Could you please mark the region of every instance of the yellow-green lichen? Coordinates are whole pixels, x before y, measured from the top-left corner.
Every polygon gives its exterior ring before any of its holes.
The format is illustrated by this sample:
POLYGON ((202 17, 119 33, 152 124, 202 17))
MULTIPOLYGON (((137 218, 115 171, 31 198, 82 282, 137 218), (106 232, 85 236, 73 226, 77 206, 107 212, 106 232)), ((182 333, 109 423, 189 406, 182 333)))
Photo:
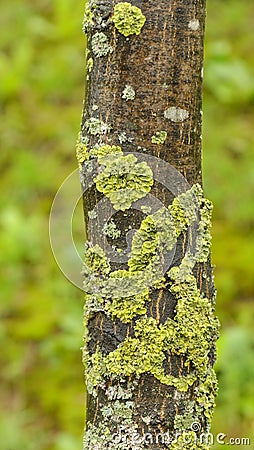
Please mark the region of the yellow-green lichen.
POLYGON ((135 373, 137 376, 143 373, 150 373, 163 383, 168 385, 172 385, 181 391, 186 391, 190 385, 192 385, 196 379, 195 374, 190 374, 186 376, 175 377, 171 375, 166 375, 163 368, 163 362, 165 359, 165 341, 171 331, 162 325, 158 327, 154 318, 145 318, 137 321, 134 329, 135 337, 128 337, 119 345, 117 349, 111 352, 107 356, 103 356, 99 349, 97 350, 96 355, 90 365, 87 366, 87 377, 90 383, 94 383, 98 384, 102 382, 105 376, 113 375, 124 376, 128 376, 135 373))
POLYGON ((137 163, 137 159, 134 155, 130 154, 126 156, 119 155, 114 155, 114 158, 106 158, 104 170, 95 178, 96 187, 98 191, 102 193, 109 198, 116 210, 125 210, 129 209, 133 202, 145 196, 150 190, 153 183, 153 174, 146 162, 137 163))
POLYGON ((103 161, 106 161, 105 157, 111 155, 117 154, 121 154, 123 153, 121 147, 119 146, 114 146, 116 145, 111 146, 106 144, 107 145, 102 145, 95 148, 92 148, 89 153, 89 154, 98 158, 99 163, 103 163, 103 161))
POLYGON ((106 303, 105 309, 109 315, 113 318, 117 317, 124 323, 129 322, 138 315, 143 315, 147 312, 145 304, 150 300, 149 295, 148 289, 142 293, 127 297, 113 298, 110 302, 106 303))
POLYGON ((128 263, 131 272, 135 272, 144 270, 149 264, 152 264, 154 258, 155 258, 158 245, 158 232, 155 221, 153 216, 147 216, 142 222, 138 232, 134 235, 132 243, 132 251, 128 263))
POLYGON ((215 371, 211 368, 209 368, 206 375, 201 379, 200 383, 196 389, 197 393, 197 401, 198 405, 197 410, 198 412, 203 411, 204 415, 208 420, 208 423, 210 423, 212 418, 213 411, 215 406, 215 399, 217 395, 218 391, 218 383, 215 371))
POLYGON ((202 236, 201 241, 199 244, 200 248, 198 257, 198 261, 203 262, 205 262, 209 256, 211 239, 211 219, 213 207, 212 203, 207 199, 203 199, 202 206, 200 210, 200 216, 201 214, 199 225, 199 236, 202 236))
POLYGON ((87 61, 87 67, 86 65, 87 71, 89 74, 92 70, 93 66, 93 58, 90 57, 87 61))
MULTIPOLYGON (((126 339, 117 349, 105 356, 101 356, 101 363, 104 368, 104 376, 108 374, 127 375, 134 373, 138 375, 145 372, 151 373, 163 383, 176 386, 179 390, 185 391, 195 381, 200 380, 200 386, 206 385, 210 377, 208 356, 211 343, 217 339, 218 329, 218 321, 214 316, 212 307, 208 299, 202 297, 197 287, 195 276, 190 275, 185 282, 180 283, 176 281, 176 274, 179 269, 175 267, 171 272, 172 282, 170 290, 177 298, 176 314, 174 319, 169 319, 162 325, 157 326, 155 319, 151 318, 138 319, 134 328, 135 337, 126 339), (173 377, 164 373, 163 364, 167 353, 184 357, 186 367, 192 369, 188 376, 173 377)), ((210 410, 213 405, 213 401, 207 402, 203 394, 211 390, 200 387, 200 405, 203 401, 204 410, 210 410)))
POLYGON ((89 5, 86 5, 84 14, 82 30, 85 33, 87 33, 89 27, 93 22, 93 13, 89 5))
MULTIPOLYGON (((89 257, 85 264, 87 274, 93 268, 93 278, 98 274, 103 277, 97 286, 95 298, 89 300, 97 305, 98 310, 102 309, 108 315, 114 319, 116 317, 124 323, 128 323, 135 318, 134 333, 126 338, 115 350, 106 355, 98 348, 93 357, 86 355, 87 366, 86 370, 87 382, 91 389, 110 376, 121 377, 133 374, 138 376, 144 373, 150 373, 162 383, 173 386, 180 391, 187 391, 191 385, 196 392, 197 400, 193 411, 188 411, 188 417, 177 417, 178 422, 189 420, 192 412, 194 417, 206 416, 208 423, 211 418, 217 386, 216 378, 210 364, 209 353, 218 335, 218 322, 215 317, 211 302, 201 294, 192 271, 196 262, 207 260, 210 243, 210 223, 211 205, 203 197, 202 188, 195 184, 191 189, 175 198, 169 208, 164 207, 144 219, 133 238, 131 253, 128 263, 129 270, 111 271, 102 249, 96 249, 97 256, 89 257), (159 253, 172 249, 181 233, 185 232, 193 223, 197 234, 194 248, 187 252, 179 266, 171 268, 166 279, 161 270, 159 253), (150 289, 160 287, 167 289, 176 300, 175 315, 159 325, 153 317, 147 317, 147 306, 150 300, 150 289), (179 356, 182 366, 178 377, 165 373, 164 360, 171 356, 179 356), (135 282, 141 287, 141 291, 132 294, 131 290, 135 282), (103 261, 104 271, 98 263, 98 254, 103 261)), ((106 167, 114 161, 108 156, 106 167)), ((121 154, 118 158, 124 158, 121 154)))
POLYGON ((97 244, 93 247, 87 247, 85 251, 84 258, 84 267, 90 268, 89 269, 93 272, 100 274, 105 275, 109 274, 110 270, 110 267, 108 262, 103 251, 100 246, 97 244))
POLYGON ((159 131, 155 133, 156 134, 151 137, 151 142, 154 144, 159 144, 157 145, 163 144, 166 140, 167 136, 167 132, 165 131, 159 131))
POLYGON ((76 157, 78 162, 79 168, 82 168, 82 164, 87 160, 89 159, 89 157, 86 143, 82 142, 82 137, 80 132, 76 143, 76 157))
POLYGON ((216 340, 218 336, 218 320, 214 316, 213 308, 210 301, 201 295, 200 291, 197 286, 196 278, 192 275, 187 275, 184 281, 178 281, 177 276, 179 272, 179 268, 175 267, 170 270, 169 274, 173 282, 169 289, 174 295, 177 300, 176 315, 173 322, 170 319, 166 322, 173 332, 166 341, 166 346, 173 354, 184 355, 186 359, 186 367, 190 363, 198 376, 201 378, 206 374, 209 363, 209 350, 212 342, 216 340))
POLYGON ((135 6, 134 6, 127 2, 119 2, 114 8, 114 14, 112 19, 118 31, 126 37, 134 34, 139 35, 144 24, 146 20, 145 16, 142 13, 141 9, 135 6))

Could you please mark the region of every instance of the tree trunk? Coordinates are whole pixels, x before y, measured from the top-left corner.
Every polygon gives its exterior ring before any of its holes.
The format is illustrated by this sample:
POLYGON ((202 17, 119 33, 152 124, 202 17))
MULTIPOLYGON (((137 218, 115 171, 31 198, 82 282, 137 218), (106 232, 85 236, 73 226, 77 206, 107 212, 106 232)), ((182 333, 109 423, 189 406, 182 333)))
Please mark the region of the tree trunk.
POLYGON ((87 420, 84 446, 85 450, 162 448, 181 449, 209 448, 202 442, 202 433, 208 433, 217 386, 214 371, 214 348, 218 332, 218 323, 213 313, 214 293, 210 261, 210 227, 211 203, 203 197, 201 185, 201 126, 203 45, 205 17, 205 0, 134 0, 130 3, 111 0, 89 0, 84 16, 84 29, 88 37, 87 66, 87 89, 77 153, 83 190, 85 216, 88 232, 84 263, 85 317, 86 331, 84 357, 88 393, 87 420))

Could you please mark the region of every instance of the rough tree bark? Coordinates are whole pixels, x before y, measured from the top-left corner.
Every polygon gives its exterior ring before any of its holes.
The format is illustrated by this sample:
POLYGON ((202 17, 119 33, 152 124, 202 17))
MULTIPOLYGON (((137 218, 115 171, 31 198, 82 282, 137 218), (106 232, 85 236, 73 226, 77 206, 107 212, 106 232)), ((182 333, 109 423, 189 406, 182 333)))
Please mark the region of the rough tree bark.
POLYGON ((134 0, 130 3, 113 0, 89 0, 85 11, 84 28, 88 38, 87 63, 87 88, 80 135, 77 145, 77 155, 84 194, 84 208, 88 232, 84 265, 84 284, 86 293, 85 316, 86 331, 84 355, 88 393, 86 430, 83 449, 155 449, 208 448, 199 435, 208 432, 217 388, 213 367, 218 325, 213 313, 214 291, 210 259, 210 226, 211 204, 202 195, 201 161, 202 71, 205 16, 205 0, 134 0))

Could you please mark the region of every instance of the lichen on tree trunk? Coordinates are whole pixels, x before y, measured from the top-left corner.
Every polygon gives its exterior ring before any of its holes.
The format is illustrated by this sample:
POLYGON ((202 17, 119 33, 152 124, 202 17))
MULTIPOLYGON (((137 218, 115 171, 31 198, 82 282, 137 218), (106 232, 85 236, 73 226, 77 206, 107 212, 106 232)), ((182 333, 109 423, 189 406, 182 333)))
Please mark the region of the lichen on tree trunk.
POLYGON ((205 0, 134 0, 130 3, 111 0, 89 0, 85 10, 84 29, 88 37, 87 62, 87 89, 77 150, 88 235, 84 260, 85 318, 86 331, 84 355, 88 393, 87 420, 84 446, 86 450, 166 448, 177 449, 207 449, 206 445, 199 436, 209 431, 217 385, 213 369, 218 323, 214 315, 214 291, 210 258, 210 237, 211 203, 203 197, 201 171, 201 137, 202 73, 205 12, 205 0))

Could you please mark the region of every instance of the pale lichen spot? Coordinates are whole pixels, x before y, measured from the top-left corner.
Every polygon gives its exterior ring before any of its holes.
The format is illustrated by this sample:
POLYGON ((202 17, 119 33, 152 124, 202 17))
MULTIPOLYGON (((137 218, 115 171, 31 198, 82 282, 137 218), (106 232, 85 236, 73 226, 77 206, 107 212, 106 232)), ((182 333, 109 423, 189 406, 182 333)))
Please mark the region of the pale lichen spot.
POLYGON ((193 20, 189 21, 188 26, 188 28, 194 31, 197 31, 200 27, 200 23, 198 19, 191 19, 193 20))
POLYGON ((113 52, 113 48, 109 43, 108 37, 105 34, 101 32, 97 32, 93 35, 91 43, 93 53, 96 57, 100 57, 108 55, 108 53, 112 53, 113 52))
POLYGON ((189 112, 179 107, 171 107, 164 111, 164 117, 167 119, 169 119, 174 122, 182 122, 189 117, 189 112))
POLYGON ((135 91, 132 86, 127 84, 124 89, 122 93, 122 98, 126 100, 126 101, 130 100, 134 100, 135 98, 135 91))

